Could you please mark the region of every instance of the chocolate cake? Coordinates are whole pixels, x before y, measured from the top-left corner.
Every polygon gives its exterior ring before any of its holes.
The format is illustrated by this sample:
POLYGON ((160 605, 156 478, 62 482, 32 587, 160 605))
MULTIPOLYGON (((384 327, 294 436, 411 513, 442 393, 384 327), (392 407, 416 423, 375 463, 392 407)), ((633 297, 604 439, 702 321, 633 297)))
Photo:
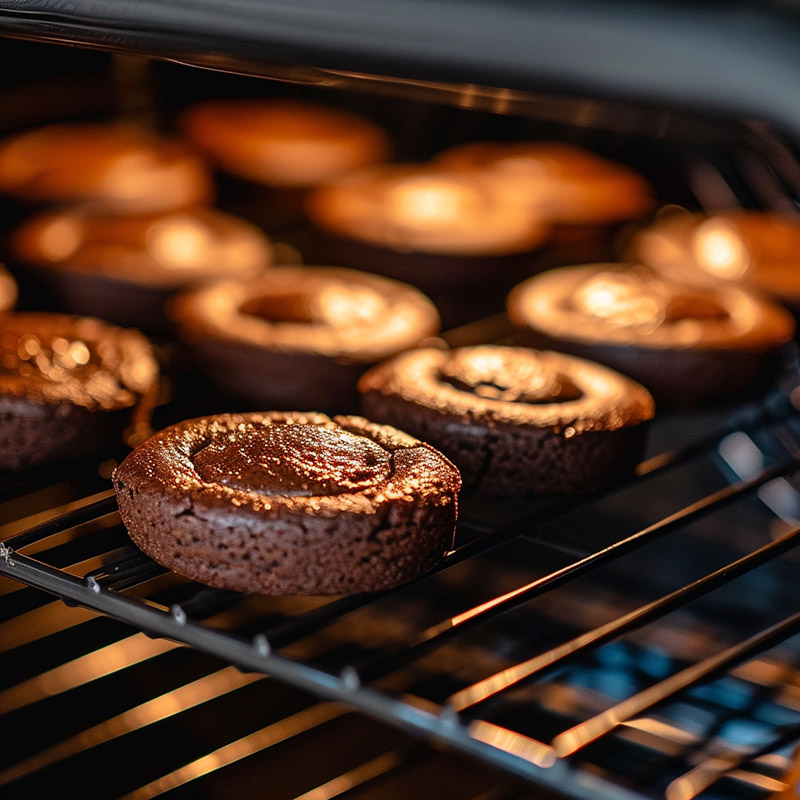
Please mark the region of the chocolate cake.
POLYGON ((708 214, 681 212, 666 214, 633 237, 631 256, 660 271, 668 278, 708 284, 726 281, 764 292, 800 315, 800 277, 796 266, 800 249, 800 220, 796 214, 782 214, 775 212, 736 209, 708 214))
POLYGON ((129 454, 115 471, 113 479, 122 518, 135 544, 161 565, 200 582, 227 589, 268 594, 339 594, 375 591, 404 583, 433 568, 452 546, 460 481, 456 468, 433 448, 389 427, 376 425, 360 417, 329 417, 314 413, 270 413, 213 416, 188 420, 160 431, 129 454))
POLYGON ((149 341, 137 331, 114 327, 95 319, 68 315, 28 312, 8 312, 0 315, 0 470, 19 470, 47 462, 92 454, 106 447, 121 447, 126 434, 133 440, 145 433, 157 389, 158 366, 149 341))
POLYGON ((327 411, 348 411, 357 409, 356 381, 367 367, 417 344, 439 331, 439 316, 433 304, 414 288, 392 280, 347 269, 319 267, 276 267, 262 277, 247 281, 223 282, 179 295, 169 306, 180 336, 192 351, 197 366, 225 395, 235 397, 252 408, 290 409, 299 407, 327 411))
POLYGON ((274 97, 270 98, 221 98, 202 101, 189 106, 181 116, 180 125, 185 134, 217 167, 220 196, 225 205, 269 231, 282 230, 303 220, 304 200, 309 189, 353 169, 386 160, 391 155, 392 147, 389 136, 378 124, 359 114, 313 102, 274 97))
POLYGON ((490 170, 507 182, 517 201, 552 222, 565 225, 603 225, 641 218, 653 209, 653 192, 647 181, 634 170, 577 146, 559 142, 537 141, 481 141, 455 146, 440 153, 433 161, 439 166, 490 170))
POLYGON ((0 193, 25 203, 42 204, 87 202, 120 212, 143 213, 211 202, 214 192, 213 180, 204 159, 183 141, 163 136, 155 131, 139 126, 94 122, 55 123, 14 134, 0 141, 0 193))
POLYGON ((464 491, 490 497, 520 497, 526 495, 555 495, 593 489, 628 475, 642 456, 646 423, 655 413, 651 395, 637 383, 601 365, 554 352, 486 345, 448 350, 425 348, 409 351, 369 370, 359 382, 363 413, 374 420, 400 427, 441 450, 462 472, 464 491))
POLYGON ((514 277, 530 274, 531 253, 545 241, 551 228, 541 214, 517 202, 506 190, 506 184, 486 171, 440 167, 428 164, 391 164, 378 165, 344 175, 319 186, 309 196, 306 212, 316 231, 315 256, 329 263, 340 263, 405 281, 434 296, 481 285, 485 289, 514 277))
POLYGON ((519 342, 530 346, 553 348, 604 363, 643 383, 662 404, 691 405, 709 398, 733 397, 758 387, 762 380, 773 374, 784 346, 792 339, 795 329, 794 318, 782 306, 733 284, 701 286, 670 280, 657 272, 639 265, 611 263, 559 268, 542 273, 519 284, 507 297, 507 311, 519 342))
POLYGON ((121 325, 130 325, 162 333, 168 329, 164 304, 175 292, 222 279, 255 277, 271 264, 273 249, 270 240, 255 226, 242 219, 214 209, 202 207, 136 215, 118 213, 86 206, 41 211, 29 217, 11 232, 10 252, 18 268, 40 287, 45 289, 58 308, 74 313, 96 316, 121 325))

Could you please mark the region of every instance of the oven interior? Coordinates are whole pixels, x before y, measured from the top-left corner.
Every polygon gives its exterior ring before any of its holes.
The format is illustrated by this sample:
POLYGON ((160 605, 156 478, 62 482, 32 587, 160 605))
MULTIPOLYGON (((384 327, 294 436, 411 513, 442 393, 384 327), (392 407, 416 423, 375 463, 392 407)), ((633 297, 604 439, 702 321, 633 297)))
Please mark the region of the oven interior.
MULTIPOLYGON (((119 520, 108 477, 121 453, 0 477, 0 792, 4 798, 41 796, 70 788, 96 798, 347 798, 439 797, 490 800, 533 798, 765 798, 785 790, 800 732, 800 559, 795 546, 800 536, 800 430, 796 353, 789 352, 775 385, 751 401, 660 414, 652 428, 646 457, 632 480, 605 491, 568 499, 491 503, 463 496, 455 549, 436 572, 391 592, 342 598, 268 598, 210 589, 165 571, 132 546, 119 520)), ((8 40, 2 44, 5 65, 25 63, 24 81, 4 70, 2 127, 7 131, 56 119, 127 115, 167 129, 179 108, 204 97, 295 93, 368 112, 392 130, 400 159, 423 160, 449 144, 481 138, 543 138, 574 142, 636 168, 652 182, 661 203, 708 210, 737 206, 795 212, 800 168, 792 138, 764 122, 631 107, 624 115, 572 100, 501 113, 366 86, 336 88, 215 72, 127 55, 8 40)), ((499 276, 479 294, 454 289, 437 298, 449 345, 508 341, 503 302, 512 276, 499 276)), ((170 374, 153 427, 231 407, 187 374, 170 374)), ((272 234, 288 256, 302 259, 303 230, 285 229, 272 234)), ((221 178, 219 205, 247 217, 248 198, 227 189, 221 178)), ((35 287, 22 286, 21 305, 47 306, 35 287)), ((543 250, 539 267, 558 263, 564 254, 543 250)), ((4 234, 18 213, 8 205, 4 234)), ((159 342, 169 365, 172 343, 159 342)))

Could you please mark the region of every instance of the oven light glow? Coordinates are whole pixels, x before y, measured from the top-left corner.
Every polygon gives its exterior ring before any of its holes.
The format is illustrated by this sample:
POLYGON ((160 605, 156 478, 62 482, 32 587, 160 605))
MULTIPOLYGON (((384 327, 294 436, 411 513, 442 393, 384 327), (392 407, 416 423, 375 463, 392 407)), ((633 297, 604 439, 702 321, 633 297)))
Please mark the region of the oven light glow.
POLYGON ((40 239, 40 245, 43 256, 54 263, 65 260, 75 253, 81 245, 83 240, 83 228, 77 219, 66 216, 46 225, 41 232, 40 239))
POLYGON ((187 217, 179 216, 165 219, 153 225, 147 234, 148 248, 153 258, 165 266, 180 269, 195 268, 199 260, 204 262, 213 245, 207 231, 200 225, 187 217))
POLYGON ((750 267, 750 256, 741 238, 730 225, 723 221, 712 219, 700 226, 692 242, 693 255, 699 265, 712 276, 728 280, 742 279, 750 267))
POLYGON ((475 190, 468 186, 437 179, 419 178, 403 182, 391 191, 387 205, 391 216, 405 223, 424 225, 453 224, 466 212, 477 210, 480 205, 480 194, 475 190))
POLYGON ((633 325, 657 322, 664 316, 664 303, 651 292, 646 291, 640 283, 622 276, 601 274, 587 281, 576 290, 573 302, 577 308, 593 316, 621 325, 633 325))

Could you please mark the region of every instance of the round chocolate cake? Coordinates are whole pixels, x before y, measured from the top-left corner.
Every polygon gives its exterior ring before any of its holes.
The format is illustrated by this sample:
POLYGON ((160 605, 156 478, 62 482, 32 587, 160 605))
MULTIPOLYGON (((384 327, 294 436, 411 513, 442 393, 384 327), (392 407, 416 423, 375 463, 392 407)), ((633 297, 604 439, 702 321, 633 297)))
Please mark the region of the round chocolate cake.
POLYGON ((664 216, 639 232, 632 242, 631 255, 668 277, 704 283, 734 282, 766 293, 800 315, 800 277, 796 266, 800 249, 800 220, 796 214, 782 214, 774 212, 736 209, 706 215, 678 211, 664 216))
POLYGON ((149 420, 157 389, 158 366, 149 341, 138 331, 114 327, 95 319, 58 314, 10 312, 0 315, 0 470, 19 470, 46 462, 92 454, 107 446, 121 445, 126 431, 134 437, 143 433, 149 420))
POLYGON ((631 168, 609 160, 577 146, 559 142, 537 141, 481 141, 455 146, 440 153, 434 163, 446 167, 490 170, 507 182, 517 201, 552 222, 570 225, 608 224, 640 218, 653 208, 653 192, 647 181, 631 168))
POLYGON ((170 313, 177 323, 179 335, 193 351, 197 365, 219 389, 257 408, 311 408, 324 411, 351 411, 357 407, 356 381, 367 367, 417 344, 439 331, 439 316, 433 304, 415 288, 389 279, 342 268, 310 267, 276 267, 263 277, 247 281, 225 281, 179 295, 170 306, 170 313))
POLYGON ((182 114, 182 127, 188 137, 224 171, 268 186, 290 188, 313 186, 352 169, 387 159, 391 150, 389 137, 379 126, 364 117, 337 108, 285 98, 224 98, 202 101, 191 106, 182 114))
POLYGON ((144 127, 110 123, 78 122, 53 124, 12 135, 0 142, 0 192, 23 202, 34 204, 88 202, 119 211, 141 213, 210 202, 214 193, 213 178, 204 160, 182 141, 165 137, 144 127))
POLYGON ((795 324, 790 313, 775 303, 736 285, 697 286, 671 280, 641 265, 608 263, 552 269, 531 278, 514 288, 507 298, 508 315, 522 344, 558 349, 606 364, 643 383, 661 403, 689 406, 707 398, 732 397, 758 385, 760 381, 773 373, 783 348, 794 336, 795 324))
POLYGON ((329 263, 342 263, 407 282, 430 294, 453 293, 467 286, 487 288, 510 277, 530 274, 530 255, 549 237, 549 221, 507 191, 506 183, 487 171, 439 167, 429 164, 388 163, 354 171, 319 186, 308 196, 307 213, 318 239, 319 256, 329 263))
POLYGON ((85 206, 74 206, 34 213, 12 231, 9 248, 18 267, 52 296, 58 307, 73 313, 93 315, 120 324, 161 331, 166 330, 165 302, 176 292, 217 280, 254 277, 264 271, 272 262, 273 249, 270 240, 255 226, 235 216, 210 208, 202 207, 136 215, 117 213, 85 206))
POLYGON ((491 497, 559 494, 589 490, 629 474, 642 456, 646 423, 654 415, 653 397, 639 384, 601 365, 558 353, 489 345, 460 348, 452 351, 424 348, 405 353, 368 371, 359 382, 364 414, 377 421, 398 426, 443 451, 461 470, 464 490, 491 497))
POLYGON ((432 568, 452 546, 460 481, 457 469, 435 449, 387 426, 379 426, 359 417, 328 417, 317 413, 273 412, 205 417, 189 420, 160 431, 129 454, 116 470, 113 479, 122 518, 134 542, 159 564, 200 582, 227 589, 268 594, 336 594, 375 591, 406 582, 432 568))

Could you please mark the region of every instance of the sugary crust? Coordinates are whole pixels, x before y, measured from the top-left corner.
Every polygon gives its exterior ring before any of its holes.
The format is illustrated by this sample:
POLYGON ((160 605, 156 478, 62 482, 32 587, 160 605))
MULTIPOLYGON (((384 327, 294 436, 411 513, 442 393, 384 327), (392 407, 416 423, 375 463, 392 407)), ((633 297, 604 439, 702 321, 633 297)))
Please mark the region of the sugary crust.
POLYGON ((133 438, 146 430, 158 389, 158 365, 149 341, 137 331, 119 328, 95 319, 61 314, 8 312, 0 317, 0 469, 15 470, 58 459, 90 454, 115 441, 120 445, 126 429, 133 438))
POLYGON ((0 192, 28 202, 90 202, 128 212, 145 212, 211 202, 214 192, 212 178, 203 159, 180 141, 166 138, 142 127, 108 123, 59 123, 15 134, 0 142, 0 192))
POLYGON ((434 445, 452 459, 461 471, 466 490, 489 496, 565 493, 590 489, 628 473, 641 457, 645 424, 654 414, 653 398, 640 385, 604 367, 558 353, 538 352, 522 348, 484 346, 450 351, 423 349, 405 353, 368 371, 359 382, 363 412, 374 419, 403 428, 434 445))
POLYGON ((364 118, 341 110, 285 99, 221 99, 202 102, 190 107, 183 115, 182 126, 188 136, 224 170, 240 177, 274 187, 291 188, 312 186, 352 169, 384 160, 390 156, 391 148, 388 136, 379 126, 364 118))
POLYGON ((433 566, 452 545, 460 480, 457 470, 440 453, 400 432, 356 417, 330 418, 322 414, 270 413, 200 417, 165 429, 134 450, 115 471, 114 482, 122 518, 134 542, 162 565, 205 583, 230 589, 271 594, 332 594, 376 590, 407 581, 433 566), (202 459, 208 447, 224 452, 231 437, 245 448, 258 446, 258 438, 279 436, 298 439, 297 449, 274 448, 273 440, 237 485, 211 480, 202 459), (323 432, 329 464, 319 462, 319 438, 323 432), (271 458, 281 474, 265 476, 271 458), (308 438, 309 453, 303 453, 303 439, 308 438), (278 479, 289 483, 276 488, 278 479))

